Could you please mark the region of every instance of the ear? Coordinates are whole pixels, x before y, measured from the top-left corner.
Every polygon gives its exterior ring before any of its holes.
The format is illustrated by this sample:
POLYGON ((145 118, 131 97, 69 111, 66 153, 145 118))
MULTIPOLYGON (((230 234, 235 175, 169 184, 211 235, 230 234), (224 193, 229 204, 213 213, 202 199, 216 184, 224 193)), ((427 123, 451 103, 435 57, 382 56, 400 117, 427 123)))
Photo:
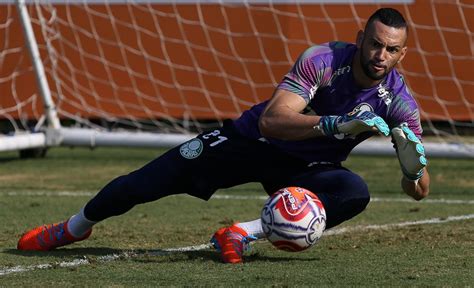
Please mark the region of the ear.
POLYGON ((396 62, 399 63, 404 59, 404 58, 407 52, 407 46, 406 46, 402 48, 401 55, 398 61, 396 62))
POLYGON ((362 45, 363 40, 364 36, 364 32, 361 30, 359 30, 357 34, 356 41, 357 48, 360 48, 362 45))

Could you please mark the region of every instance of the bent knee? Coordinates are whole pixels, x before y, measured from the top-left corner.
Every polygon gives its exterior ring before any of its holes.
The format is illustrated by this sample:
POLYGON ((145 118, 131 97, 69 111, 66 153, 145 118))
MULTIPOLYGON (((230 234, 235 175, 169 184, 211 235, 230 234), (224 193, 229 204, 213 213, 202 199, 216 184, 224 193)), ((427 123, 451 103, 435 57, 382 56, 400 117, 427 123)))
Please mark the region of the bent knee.
POLYGON ((354 217, 364 211, 368 205, 370 201, 370 195, 367 187, 364 182, 364 185, 358 186, 358 189, 353 189, 353 193, 347 195, 341 199, 340 197, 335 203, 330 203, 326 210, 328 219, 327 228, 330 228, 335 226, 354 217))
POLYGON ((350 209, 353 211, 352 214, 351 218, 365 210, 368 205, 370 201, 370 197, 368 194, 367 197, 360 197, 352 199, 348 202, 350 202, 349 206, 353 209, 350 209))
POLYGON ((352 206, 354 211, 354 216, 366 209, 366 208, 370 201, 370 195, 369 193, 367 184, 365 182, 361 181, 357 187, 356 191, 354 191, 353 196, 352 198, 347 201, 350 202, 350 206, 352 206))

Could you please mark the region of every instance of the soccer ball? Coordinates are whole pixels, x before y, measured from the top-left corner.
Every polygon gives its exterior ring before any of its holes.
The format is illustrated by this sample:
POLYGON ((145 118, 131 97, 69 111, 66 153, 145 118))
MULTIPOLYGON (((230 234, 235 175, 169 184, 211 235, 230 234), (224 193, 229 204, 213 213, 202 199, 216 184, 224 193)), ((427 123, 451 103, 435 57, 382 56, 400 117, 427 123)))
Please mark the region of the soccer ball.
POLYGON ((279 190, 271 196, 265 203, 261 213, 261 217, 262 227, 268 239, 273 245, 279 249, 292 252, 302 251, 312 246, 319 240, 322 235, 326 225, 326 215, 324 207, 318 197, 309 190, 299 187, 288 187, 279 190))

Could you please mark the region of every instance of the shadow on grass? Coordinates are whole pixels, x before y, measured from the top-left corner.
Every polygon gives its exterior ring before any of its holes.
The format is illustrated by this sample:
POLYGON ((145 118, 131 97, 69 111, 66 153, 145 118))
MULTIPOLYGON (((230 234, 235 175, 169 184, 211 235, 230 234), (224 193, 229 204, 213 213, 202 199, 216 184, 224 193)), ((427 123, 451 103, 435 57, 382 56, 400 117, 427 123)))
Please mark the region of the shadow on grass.
MULTIPOLYGON (((89 259, 101 262, 102 261, 106 262, 120 260, 130 260, 141 263, 185 262, 190 261, 212 261, 222 263, 221 258, 219 253, 212 249, 196 251, 171 251, 158 249, 138 250, 117 249, 107 248, 92 247, 90 248, 62 248, 51 251, 22 251, 15 249, 6 249, 1 252, 22 257, 39 257, 58 258, 58 260, 89 259)), ((302 261, 307 262, 320 261, 320 257, 301 258, 303 257, 291 257, 285 256, 286 253, 282 252, 281 256, 272 256, 256 253, 244 256, 244 263, 261 262, 281 262, 302 261)))
POLYGON ((17 157, 10 157, 6 156, 8 157, 0 157, 0 164, 5 163, 16 161, 22 160, 21 158, 17 157))
MULTIPOLYGON (((169 252, 161 257, 155 257, 158 255, 152 254, 160 250, 148 251, 151 252, 148 257, 144 255, 148 255, 143 253, 144 257, 135 258, 134 261, 144 263, 182 262, 191 261, 210 261, 222 263, 221 257, 219 253, 214 250, 209 249, 209 250, 196 251, 176 252, 169 252)), ((284 262, 299 261, 308 262, 319 261, 322 259, 318 257, 303 258, 299 257, 292 257, 284 256, 288 253, 282 252, 280 256, 272 256, 266 255, 259 253, 255 253, 248 255, 243 256, 243 263, 274 262, 272 263, 280 262, 284 262)))

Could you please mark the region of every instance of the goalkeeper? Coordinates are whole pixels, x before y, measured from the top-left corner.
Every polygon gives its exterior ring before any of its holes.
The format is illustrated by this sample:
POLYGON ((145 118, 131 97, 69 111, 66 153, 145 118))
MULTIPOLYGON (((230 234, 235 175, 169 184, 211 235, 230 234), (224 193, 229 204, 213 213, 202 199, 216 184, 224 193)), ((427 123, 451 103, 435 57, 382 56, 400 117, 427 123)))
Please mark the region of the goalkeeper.
MULTIPOLYGON (((112 180, 76 214, 63 222, 38 227, 25 233, 18 242, 18 250, 49 250, 88 238, 95 224, 110 217, 123 214, 138 204, 157 200, 169 195, 186 193, 207 201, 216 190, 250 182, 260 182, 267 193, 271 194, 283 187, 300 186, 314 192, 324 205, 327 215, 326 228, 331 228, 355 216, 364 210, 370 198, 365 180, 341 165, 356 145, 376 134, 391 136, 402 171, 401 186, 404 192, 418 201, 429 194, 429 179, 421 136, 421 129, 418 106, 395 67, 405 57, 407 50, 408 27, 402 15, 395 9, 381 8, 370 17, 363 31, 358 32, 355 43, 332 42, 314 46, 304 51, 277 87, 272 98, 251 108, 234 121, 226 121, 220 129, 206 132, 174 148, 137 170, 112 180)), ((220 253, 225 263, 242 263, 242 254, 250 240, 264 237, 260 219, 218 229, 210 241, 220 253)))

